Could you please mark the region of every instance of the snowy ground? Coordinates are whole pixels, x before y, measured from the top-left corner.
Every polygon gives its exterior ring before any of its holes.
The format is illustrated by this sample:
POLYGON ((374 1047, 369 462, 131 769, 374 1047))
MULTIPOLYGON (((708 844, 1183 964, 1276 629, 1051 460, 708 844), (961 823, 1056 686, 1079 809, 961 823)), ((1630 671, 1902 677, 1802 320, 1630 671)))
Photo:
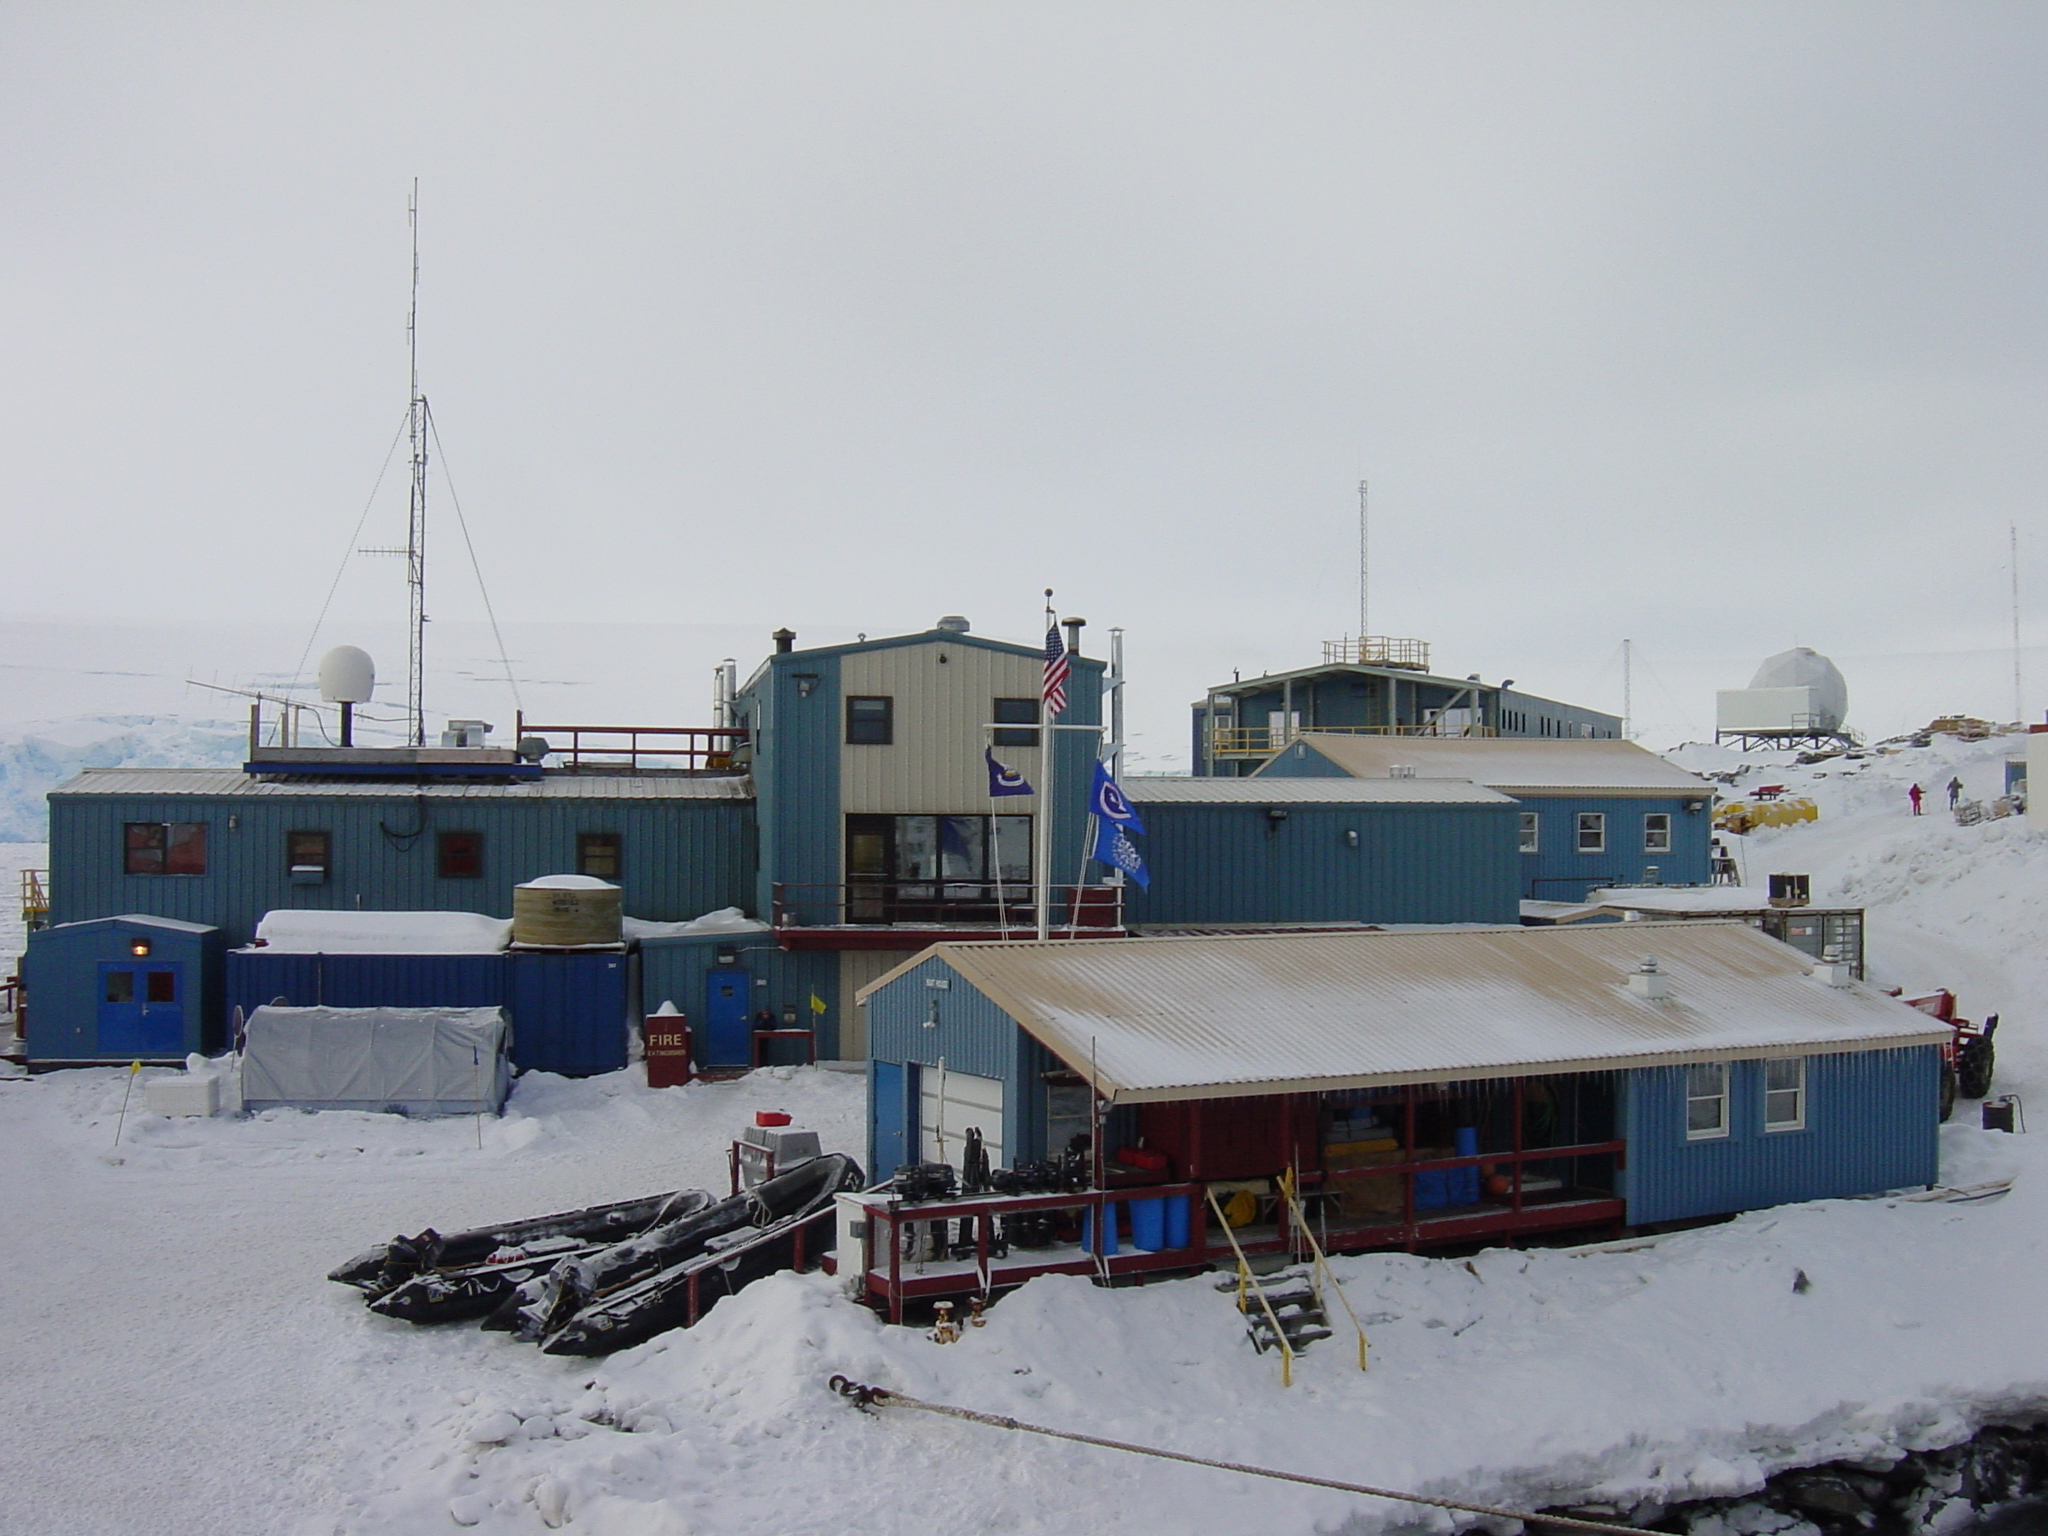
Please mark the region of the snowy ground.
MULTIPOLYGON (((90 1070, 0 1085, 0 1144, 9 1154, 9 1312, 0 1340, 0 1453, 10 1471, 0 1531, 288 1533, 589 1530, 619 1536, 757 1532, 1357 1532, 1431 1524, 1424 1512, 901 1414, 858 1415, 826 1391, 830 1373, 1020 1418, 1364 1482, 1514 1504, 1732 1494, 1787 1465, 1953 1442, 1987 1419, 2048 1408, 2048 1336, 2040 1327, 2048 1203, 2048 1141, 1980 1132, 1968 1104, 1944 1134, 1944 1179, 1957 1185, 2017 1173, 2011 1195, 1974 1204, 1871 1199, 1778 1209, 1620 1254, 1488 1253, 1468 1263, 1393 1255, 1339 1261, 1374 1350, 1365 1375, 1333 1341, 1311 1349, 1290 1392, 1245 1344, 1230 1301, 1202 1279, 1109 1294, 1076 1279, 1034 1282, 955 1346, 881 1326, 818 1277, 779 1276, 722 1305, 698 1328, 601 1362, 558 1361, 472 1328, 421 1330, 375 1318, 321 1272, 390 1233, 549 1210, 685 1184, 721 1187, 723 1145, 756 1107, 786 1107, 840 1148, 858 1147, 860 1079, 806 1069, 662 1093, 616 1078, 523 1080, 502 1122, 419 1122, 346 1114, 167 1122, 132 1109, 120 1149, 112 1145, 123 1074, 90 1070)), ((1972 796, 1989 792, 2012 742, 1924 750, 1748 776, 1812 789, 1822 821, 1745 840, 1750 873, 1810 871, 1817 899, 1870 902, 1876 979, 1959 987, 1968 1013, 2004 1010, 1998 1087, 2048 1107, 2048 1055, 2029 1003, 2047 978, 2037 939, 2048 908, 2048 838, 2015 821, 1959 829, 1945 815, 1907 816, 1904 784, 1939 787, 1959 768, 1972 796)))

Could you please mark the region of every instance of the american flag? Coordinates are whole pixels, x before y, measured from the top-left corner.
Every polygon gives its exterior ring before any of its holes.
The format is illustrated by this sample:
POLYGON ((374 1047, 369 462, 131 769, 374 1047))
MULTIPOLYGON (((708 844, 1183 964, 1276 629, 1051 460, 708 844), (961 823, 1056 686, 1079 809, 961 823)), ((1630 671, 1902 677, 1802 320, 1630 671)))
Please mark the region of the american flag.
POLYGON ((1048 723, 1065 709, 1066 702, 1066 686, 1070 669, 1069 658, 1056 622, 1048 627, 1044 655, 1042 701, 1046 719, 1048 723))

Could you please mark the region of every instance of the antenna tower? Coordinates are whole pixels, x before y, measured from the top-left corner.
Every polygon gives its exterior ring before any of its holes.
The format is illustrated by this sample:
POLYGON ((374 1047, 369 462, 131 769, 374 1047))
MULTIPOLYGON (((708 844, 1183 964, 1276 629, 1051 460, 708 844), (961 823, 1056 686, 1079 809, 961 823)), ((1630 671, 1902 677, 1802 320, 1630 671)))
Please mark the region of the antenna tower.
POLYGON ((1364 657, 1366 637, 1369 633, 1368 583, 1369 567, 1368 522, 1368 482, 1362 479, 1359 483, 1359 620, 1358 635, 1360 660, 1364 657))
POLYGON ((407 323, 410 381, 408 429, 411 452, 411 485, 406 549, 409 602, 408 708, 411 719, 412 743, 416 748, 425 746, 425 717, 423 693, 424 657, 424 566, 428 454, 427 402, 420 389, 417 361, 417 305, 419 281, 419 251, 417 213, 418 181, 415 177, 408 212, 412 238, 411 300, 407 323))
POLYGON ((1632 640, 1625 637, 1622 644, 1624 699, 1623 740, 1633 740, 1632 721, 1632 640))
POLYGON ((2014 722, 2022 725, 2025 721, 2022 691, 2022 657, 2020 637, 2019 577, 2016 522, 2009 525, 2009 555, 2011 586, 2011 610, 2014 704, 2014 722))

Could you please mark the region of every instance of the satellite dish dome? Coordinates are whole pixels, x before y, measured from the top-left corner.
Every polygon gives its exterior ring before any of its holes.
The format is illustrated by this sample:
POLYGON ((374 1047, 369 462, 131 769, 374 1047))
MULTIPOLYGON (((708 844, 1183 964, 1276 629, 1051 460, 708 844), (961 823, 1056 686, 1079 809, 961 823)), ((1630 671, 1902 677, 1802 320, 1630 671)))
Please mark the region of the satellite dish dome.
POLYGON ((341 645, 330 650, 321 659, 318 669, 318 680, 322 699, 326 702, 356 704, 370 701, 375 684, 374 662, 367 652, 353 645, 341 645))
POLYGON ((1839 730, 1847 716, 1847 687, 1842 674, 1827 657, 1809 648, 1798 647, 1772 656, 1762 663, 1751 682, 1750 689, 1805 688, 1814 690, 1817 717, 1814 728, 1825 731, 1839 730))

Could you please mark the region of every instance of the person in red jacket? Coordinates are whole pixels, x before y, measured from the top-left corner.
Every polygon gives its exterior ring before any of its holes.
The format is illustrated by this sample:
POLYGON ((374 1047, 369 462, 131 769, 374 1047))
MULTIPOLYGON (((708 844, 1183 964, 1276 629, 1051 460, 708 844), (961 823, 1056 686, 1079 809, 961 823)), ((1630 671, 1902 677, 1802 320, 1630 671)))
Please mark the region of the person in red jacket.
POLYGON ((1917 816, 1922 814, 1923 790, 1916 782, 1911 785, 1908 792, 1912 814, 1917 816))

